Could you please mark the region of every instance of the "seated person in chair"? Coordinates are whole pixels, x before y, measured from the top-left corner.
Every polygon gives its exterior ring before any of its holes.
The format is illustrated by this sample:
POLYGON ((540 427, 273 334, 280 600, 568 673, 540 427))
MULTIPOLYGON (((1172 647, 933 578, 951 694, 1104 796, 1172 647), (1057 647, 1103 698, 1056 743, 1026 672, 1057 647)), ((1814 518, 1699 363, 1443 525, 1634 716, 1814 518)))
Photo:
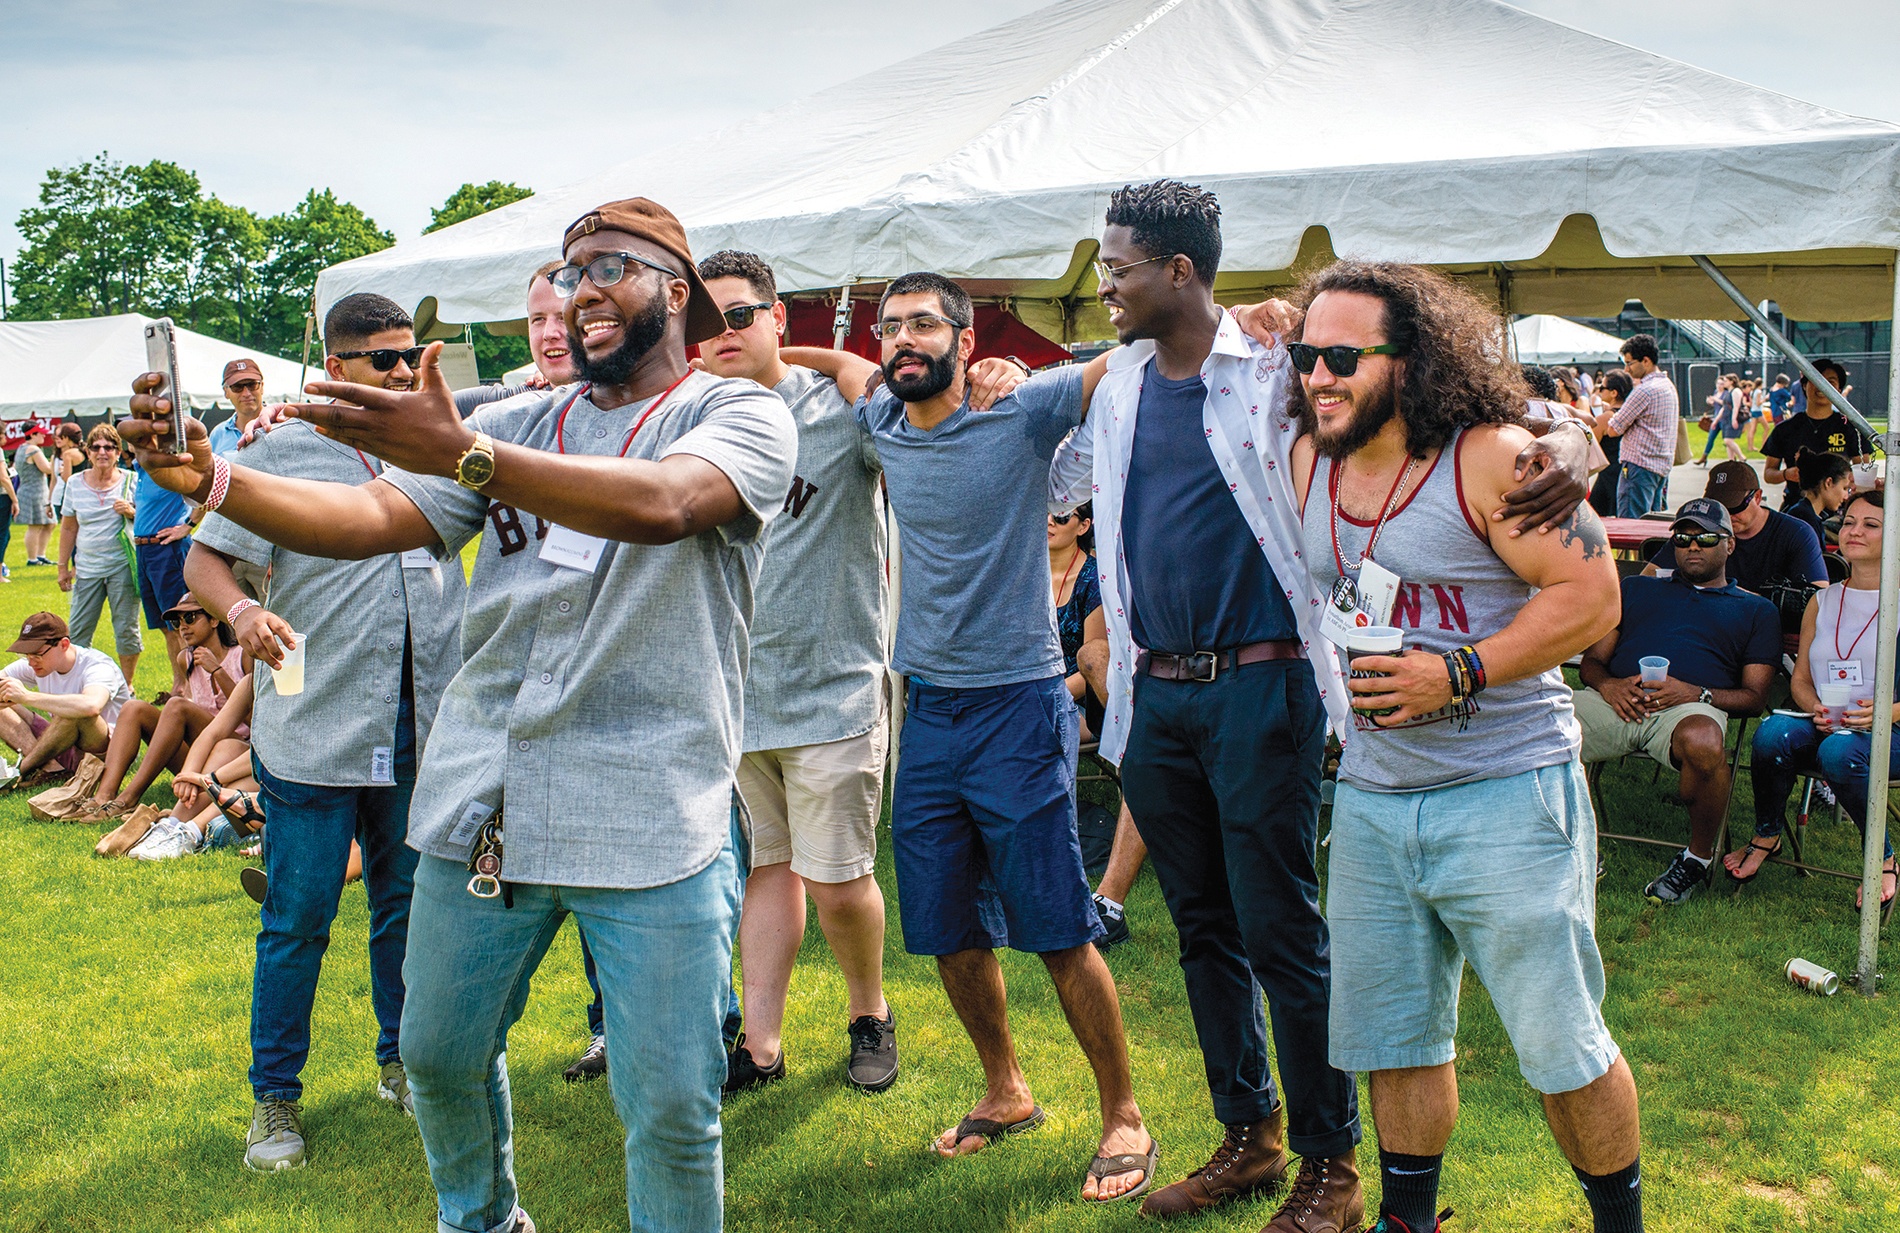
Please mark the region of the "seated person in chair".
POLYGON ((1800 485, 1802 497, 1786 509, 1787 514, 1808 524, 1818 537, 1824 549, 1828 547, 1830 532, 1826 524, 1845 503, 1855 488, 1852 465, 1845 457, 1833 454, 1813 454, 1804 456, 1800 470, 1800 485))
MULTIPOLYGON (((1704 498, 1722 504, 1732 519, 1733 548, 1726 571, 1728 580, 1760 596, 1773 583, 1802 582, 1825 588, 1829 581, 1818 535, 1795 516, 1766 508, 1759 476, 1748 462, 1730 460, 1712 466, 1704 498)), ((1674 546, 1665 546, 1653 557, 1643 574, 1650 575, 1676 567, 1674 546)))
POLYGON ((1725 747, 1727 720, 1760 713, 1781 655, 1780 624, 1773 604, 1730 583, 1724 571, 1736 544, 1728 509, 1715 499, 1699 498, 1685 503, 1671 527, 1675 569, 1670 579, 1638 576, 1623 579, 1620 626, 1584 653, 1574 706, 1582 731, 1582 760, 1591 764, 1641 750, 1660 764, 1681 769, 1681 794, 1688 804, 1691 832, 1688 846, 1644 891, 1645 897, 1663 905, 1684 902, 1707 880, 1715 843, 1729 802, 1733 782, 1725 747), (1668 660, 1666 678, 1659 683, 1641 682, 1639 659, 1655 656, 1668 660))
MULTIPOLYGON (((1844 509, 1839 546, 1852 571, 1844 584, 1821 592, 1808 602, 1791 690, 1794 704, 1813 718, 1776 714, 1765 719, 1754 735, 1751 775, 1756 809, 1755 835, 1748 844, 1725 857, 1725 869, 1739 882, 1752 881, 1764 863, 1780 849, 1787 803, 1800 773, 1817 775, 1832 787, 1845 812, 1864 830, 1871 754, 1872 697, 1876 652, 1883 503, 1879 491, 1854 493, 1844 509), (1850 700, 1845 707, 1823 707, 1816 684, 1830 681, 1850 688, 1850 700)), ((1895 898, 1896 878, 1894 852, 1890 841, 1884 851, 1882 904, 1895 898)))

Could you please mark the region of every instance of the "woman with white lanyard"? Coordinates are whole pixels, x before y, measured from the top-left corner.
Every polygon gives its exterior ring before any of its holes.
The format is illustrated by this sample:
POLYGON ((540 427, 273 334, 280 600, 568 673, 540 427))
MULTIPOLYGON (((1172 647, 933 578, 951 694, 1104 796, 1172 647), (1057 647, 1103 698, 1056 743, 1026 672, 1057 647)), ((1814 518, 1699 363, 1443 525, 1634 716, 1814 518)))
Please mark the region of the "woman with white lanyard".
POLYGON ((69 626, 72 643, 89 648, 104 605, 110 603, 119 662, 128 683, 132 681, 142 644, 139 622, 140 606, 130 529, 135 510, 132 498, 136 477, 118 467, 121 440, 113 426, 103 423, 93 428, 87 438, 88 469, 74 473, 66 485, 61 508, 58 585, 73 594, 69 626))
MULTIPOLYGON (((1865 827, 1871 746, 1872 700, 1876 654, 1881 540, 1884 513, 1879 492, 1857 492, 1845 506, 1839 548, 1852 569, 1847 582, 1821 590, 1809 603, 1803 621, 1792 689, 1795 705, 1812 719, 1777 713, 1765 718, 1754 736, 1752 776, 1757 817, 1754 838, 1724 859, 1725 868, 1737 882, 1749 882, 1780 847, 1787 803, 1800 773, 1820 775, 1858 826, 1865 827), (1823 706, 1816 685, 1848 686, 1850 700, 1843 706, 1823 706)), ((1897 878, 1891 842, 1884 852, 1882 903, 1894 898, 1897 878)), ((1899 724, 1893 748, 1900 748, 1899 724)))

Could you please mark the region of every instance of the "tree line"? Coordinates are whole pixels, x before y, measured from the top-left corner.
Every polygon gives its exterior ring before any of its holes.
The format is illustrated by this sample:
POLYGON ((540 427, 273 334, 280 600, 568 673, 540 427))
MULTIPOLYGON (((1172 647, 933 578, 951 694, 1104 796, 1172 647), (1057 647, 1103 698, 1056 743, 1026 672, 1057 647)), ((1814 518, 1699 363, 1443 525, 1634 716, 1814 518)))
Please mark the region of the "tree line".
MULTIPOLYGON (((135 166, 101 155, 71 167, 50 169, 40 185, 38 205, 22 211, 16 224, 26 242, 9 272, 13 320, 48 320, 93 317, 131 312, 170 317, 186 328, 254 349, 297 360, 318 274, 325 267, 391 246, 396 239, 359 208, 328 189, 311 189, 290 211, 266 217, 207 193, 196 173, 162 159, 135 166)), ((531 189, 492 180, 485 184, 465 183, 435 210, 426 233, 533 195, 531 189)), ((493 335, 478 326, 473 337, 483 376, 495 376, 528 360, 525 339, 493 335)))

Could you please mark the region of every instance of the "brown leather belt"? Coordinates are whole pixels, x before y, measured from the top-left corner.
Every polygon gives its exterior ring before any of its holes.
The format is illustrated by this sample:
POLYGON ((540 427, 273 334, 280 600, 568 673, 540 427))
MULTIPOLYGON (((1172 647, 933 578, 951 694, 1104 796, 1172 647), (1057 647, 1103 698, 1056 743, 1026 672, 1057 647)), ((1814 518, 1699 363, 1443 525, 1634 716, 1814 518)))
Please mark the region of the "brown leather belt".
POLYGON ((1253 643, 1229 650, 1199 652, 1183 655, 1158 652, 1140 652, 1136 671, 1166 680, 1208 682, 1215 680, 1219 672, 1258 662, 1306 658, 1302 644, 1296 640, 1276 640, 1253 643))
POLYGON ((133 540, 135 546, 148 546, 162 542, 159 536, 155 535, 149 536, 135 536, 133 540))

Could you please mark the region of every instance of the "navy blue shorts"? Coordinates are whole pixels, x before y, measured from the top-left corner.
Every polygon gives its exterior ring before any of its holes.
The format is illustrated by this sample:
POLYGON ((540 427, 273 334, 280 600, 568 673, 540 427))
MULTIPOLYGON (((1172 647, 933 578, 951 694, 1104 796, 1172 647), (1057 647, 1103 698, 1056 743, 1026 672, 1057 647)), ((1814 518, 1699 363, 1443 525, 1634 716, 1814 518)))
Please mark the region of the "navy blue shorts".
POLYGON ((1077 839, 1075 806, 1076 710, 1062 677, 972 689, 942 688, 911 680, 893 803, 892 840, 905 948, 911 954, 936 955, 1003 947, 1034 953, 1055 952, 1094 942, 1105 934, 1092 900, 1077 839))
POLYGON ((147 629, 158 630, 164 627, 163 614, 178 603, 188 592, 181 571, 192 541, 188 536, 174 543, 140 545, 135 548, 139 591, 147 629))

